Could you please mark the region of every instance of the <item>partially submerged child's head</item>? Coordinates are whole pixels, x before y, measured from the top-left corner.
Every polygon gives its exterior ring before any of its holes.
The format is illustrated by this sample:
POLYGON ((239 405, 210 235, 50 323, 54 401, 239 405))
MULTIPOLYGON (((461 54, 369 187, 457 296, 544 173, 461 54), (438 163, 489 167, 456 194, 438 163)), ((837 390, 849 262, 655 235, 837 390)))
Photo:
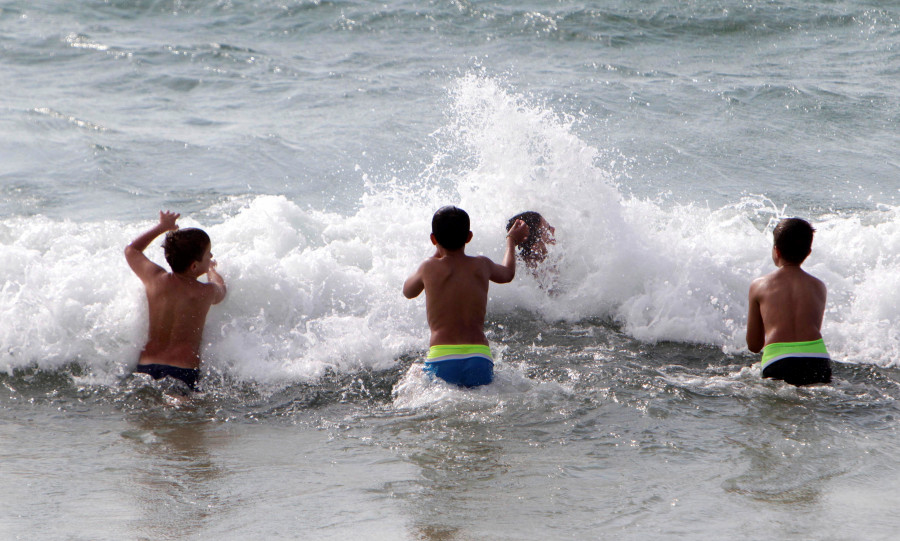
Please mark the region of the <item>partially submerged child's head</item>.
POLYGON ((432 221, 432 232, 437 243, 447 250, 454 251, 464 247, 469 238, 470 228, 470 220, 468 215, 465 211, 454 206, 444 206, 435 212, 432 221))
POLYGON ((506 228, 508 232, 513 226, 517 220, 522 220, 528 227, 529 233, 526 239, 518 244, 519 252, 524 261, 530 265, 535 265, 543 261, 547 254, 547 244, 555 244, 555 240, 554 236, 555 230, 544 218, 541 214, 535 211, 526 211, 516 215, 509 219, 506 228))
POLYGON ((519 244, 520 254, 524 259, 528 260, 532 259, 537 255, 534 250, 536 241, 537 242, 541 239, 542 223, 544 222, 543 218, 537 211, 526 211, 518 214, 509 219, 505 230, 509 231, 518 220, 522 220, 528 227, 529 234, 526 239, 519 244))
POLYGON ((815 230, 807 221, 799 218, 787 218, 781 220, 775 228, 773 234, 775 247, 786 262, 799 265, 806 259, 810 252, 815 230))
POLYGON ((203 230, 196 228, 185 228, 168 232, 165 237, 163 245, 165 257, 173 272, 180 273, 187 271, 193 262, 202 262, 206 252, 211 244, 210 238, 203 230))

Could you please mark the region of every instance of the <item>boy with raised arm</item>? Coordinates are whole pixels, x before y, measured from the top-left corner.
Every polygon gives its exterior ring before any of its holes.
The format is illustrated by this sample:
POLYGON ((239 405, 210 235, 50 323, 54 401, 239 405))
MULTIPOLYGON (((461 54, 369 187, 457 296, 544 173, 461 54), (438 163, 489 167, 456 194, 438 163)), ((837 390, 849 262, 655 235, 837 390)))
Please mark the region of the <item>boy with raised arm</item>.
POLYGON ((820 331, 826 303, 826 287, 823 282, 802 270, 801 265, 810 253, 814 230, 807 221, 797 218, 780 220, 774 231, 773 261, 778 269, 753 281, 749 291, 749 309, 746 338, 750 352, 762 352, 762 377, 782 380, 796 386, 831 382, 831 363, 820 331))
POLYGON ((194 228, 179 229, 176 221, 181 214, 160 210, 158 224, 139 236, 125 248, 125 257, 130 267, 144 284, 149 307, 149 338, 143 349, 135 372, 150 374, 155 380, 168 376, 182 381, 195 391, 199 375, 201 337, 206 317, 211 305, 220 303, 226 296, 226 288, 223 278, 215 271, 216 263, 212 258, 210 239, 204 231, 194 228), (163 246, 166 259, 173 272, 168 272, 148 259, 143 252, 154 239, 167 232, 163 246), (207 273, 208 283, 196 279, 207 273))
POLYGON ((411 300, 425 290, 427 319, 431 331, 429 352, 425 364, 425 372, 436 376, 450 383, 466 387, 473 387, 490 383, 493 379, 493 363, 488 341, 483 331, 489 282, 508 283, 515 277, 515 247, 528 236, 528 226, 519 219, 509 230, 503 262, 500 266, 485 256, 472 257, 465 254, 465 246, 472 238, 469 217, 465 211, 452 206, 444 206, 433 215, 431 241, 436 247, 436 253, 425 261, 404 283, 403 295, 411 300))

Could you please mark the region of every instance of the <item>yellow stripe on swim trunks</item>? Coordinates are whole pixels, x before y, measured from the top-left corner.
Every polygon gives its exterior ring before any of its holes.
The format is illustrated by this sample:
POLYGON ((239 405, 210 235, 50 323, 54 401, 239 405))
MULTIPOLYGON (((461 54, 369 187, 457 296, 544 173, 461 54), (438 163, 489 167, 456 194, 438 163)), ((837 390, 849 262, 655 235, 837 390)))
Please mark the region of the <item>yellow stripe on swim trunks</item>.
POLYGON ((823 339, 819 339, 814 341, 798 342, 776 343, 769 344, 764 347, 761 361, 761 368, 764 368, 770 364, 783 358, 791 357, 818 358, 830 359, 823 339))
POLYGON ((492 358, 490 347, 486 345, 476 344, 456 344, 452 345, 435 345, 430 347, 426 360, 435 360, 439 359, 443 360, 461 357, 484 356, 491 360, 492 358))

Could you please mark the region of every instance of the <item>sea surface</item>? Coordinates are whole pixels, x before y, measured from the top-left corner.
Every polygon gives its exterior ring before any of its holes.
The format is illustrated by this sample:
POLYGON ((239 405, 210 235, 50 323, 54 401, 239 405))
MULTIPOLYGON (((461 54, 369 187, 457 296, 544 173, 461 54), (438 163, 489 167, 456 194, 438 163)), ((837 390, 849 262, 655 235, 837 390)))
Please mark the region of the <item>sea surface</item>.
MULTIPOLYGON (((32 540, 207 539, 423 540, 666 539, 896 540, 900 498, 900 4, 876 0, 495 1, 123 0, 3 0, 0 14, 0 538, 32 540), (523 210, 538 210, 557 230, 547 276, 521 269, 512 284, 491 286, 486 328, 496 361, 496 383, 468 391, 430 380, 420 370, 428 339, 424 299, 404 299, 401 283, 431 252, 430 215, 445 203, 468 210, 474 235, 467 252, 501 259, 507 218, 523 210), (230 293, 208 316, 203 345, 203 392, 184 402, 170 384, 131 375, 147 333, 146 300, 121 251, 155 221, 161 208, 181 212, 181 225, 205 228, 230 293), (764 379, 744 340, 749 282, 771 270, 771 227, 785 215, 808 218, 818 230, 806 267, 830 289, 823 333, 836 365, 833 384, 802 389, 764 379)), ((165 266, 158 240, 146 252, 165 266)))

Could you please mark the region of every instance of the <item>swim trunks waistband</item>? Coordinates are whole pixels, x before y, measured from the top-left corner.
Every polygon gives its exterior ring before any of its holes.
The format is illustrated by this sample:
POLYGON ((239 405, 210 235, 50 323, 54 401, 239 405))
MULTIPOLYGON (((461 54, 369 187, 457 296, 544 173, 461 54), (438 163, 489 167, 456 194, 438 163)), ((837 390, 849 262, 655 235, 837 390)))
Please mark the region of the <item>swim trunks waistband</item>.
POLYGON ((465 387, 475 387, 488 384, 493 381, 493 362, 490 349, 487 345, 464 345, 441 345, 431 346, 424 365, 425 373, 435 376, 449 383, 465 387))
POLYGON ((162 364, 139 364, 135 369, 135 373, 142 373, 150 375, 153 379, 157 380, 168 376, 179 380, 183 382, 192 390, 196 390, 196 384, 200 374, 199 369, 191 369, 162 364))
POLYGON ((764 369, 772 363, 782 359, 791 357, 796 358, 811 358, 830 359, 830 358, 822 338, 814 341, 774 343, 766 345, 763 350, 761 362, 761 368, 764 369))
POLYGON ((451 345, 435 345, 430 347, 427 357, 427 362, 433 362, 449 360, 456 358, 470 358, 474 356, 481 356, 492 361, 492 357, 490 347, 486 345, 474 344, 455 344, 451 345))

